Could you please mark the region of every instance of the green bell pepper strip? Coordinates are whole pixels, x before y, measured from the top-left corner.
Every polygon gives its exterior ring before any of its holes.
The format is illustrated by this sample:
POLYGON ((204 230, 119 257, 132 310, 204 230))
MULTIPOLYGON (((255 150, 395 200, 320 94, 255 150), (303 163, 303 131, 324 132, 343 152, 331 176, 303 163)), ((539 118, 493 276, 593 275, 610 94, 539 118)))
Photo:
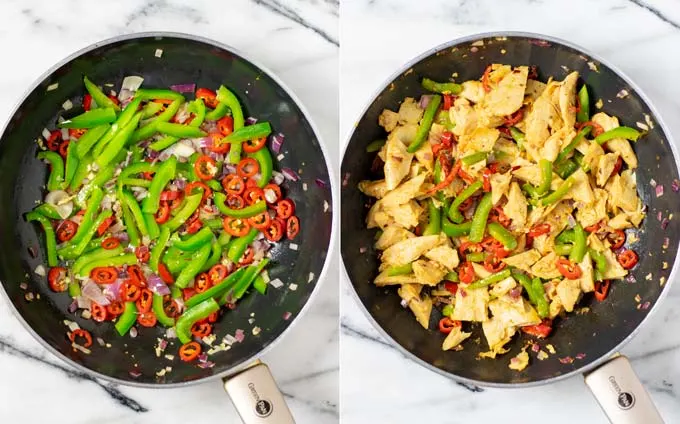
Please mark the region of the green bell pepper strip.
POLYGON ((491 236, 503 244, 505 248, 511 251, 516 249, 518 244, 517 240, 512 233, 496 222, 490 222, 487 226, 488 231, 491 236))
POLYGON ((541 196, 548 192, 551 186, 552 181, 553 163, 546 159, 539 159, 539 165, 541 172, 541 183, 535 189, 537 195, 541 196))
POLYGON ((158 238, 160 234, 160 228, 158 224, 155 219, 155 217, 153 214, 149 214, 143 213, 144 219, 148 231, 148 235, 151 240, 154 240, 158 238))
POLYGON ((163 105, 160 103, 152 102, 148 102, 143 108, 141 112, 142 112, 142 119, 146 119, 150 118, 154 116, 163 109, 163 105))
POLYGON ((118 132, 106 146, 101 154, 96 157, 95 161, 100 167, 104 167, 113 161, 124 148, 130 138, 135 130, 141 118, 141 113, 137 113, 127 124, 127 125, 118 132))
POLYGON ((267 208, 266 201, 261 200, 253 204, 241 209, 232 209, 225 205, 226 197, 225 193, 214 193, 214 203, 220 213, 233 218, 249 218, 266 211, 267 208))
POLYGON ((203 220, 203 226, 208 228, 214 231, 215 230, 221 230, 223 227, 223 220, 219 218, 210 218, 212 219, 207 219, 203 220))
POLYGON ((160 122, 155 125, 156 131, 166 135, 182 138, 194 138, 203 137, 208 134, 197 128, 188 125, 165 122, 160 122))
POLYGON ((199 206, 201 202, 202 198, 202 189, 201 192, 190 196, 186 197, 186 202, 183 207, 179 208, 179 210, 176 215, 164 224, 171 232, 176 231, 196 210, 199 206))
POLYGON ((558 155, 554 162, 556 163, 560 163, 568 157, 568 156, 584 138, 590 134, 592 128, 591 126, 587 126, 578 132, 578 133, 572 140, 558 155))
POLYGON ((112 108, 116 112, 120 111, 120 107, 111 99, 97 86, 86 77, 85 75, 84 80, 84 84, 86 89, 96 104, 98 108, 112 108))
POLYGON ((191 341, 192 339, 190 330, 193 324, 198 321, 205 319, 213 313, 218 311, 220 308, 219 304, 214 299, 210 298, 186 310, 177 320, 175 326, 177 336, 181 343, 185 344, 191 341))
POLYGON ((74 199, 74 202, 80 207, 84 207, 88 198, 91 194, 97 188, 101 189, 106 182, 113 178, 115 170, 113 166, 108 166, 99 170, 99 171, 92 180, 85 185, 78 193, 74 199))
POLYGON ((450 271, 444 276, 443 280, 454 282, 459 282, 459 277, 457 272, 455 271, 450 271))
POLYGON ((58 153, 50 151, 42 151, 37 154, 37 158, 41 160, 45 160, 49 162, 51 166, 51 170, 48 178, 47 187, 49 191, 60 190, 64 181, 64 162, 62 158, 58 153))
POLYGON ((167 266, 169 271, 173 274, 179 273, 191 260, 191 254, 188 252, 184 252, 177 249, 173 247, 169 247, 167 252, 163 257, 163 261, 167 266))
POLYGON ((158 89, 140 88, 135 92, 134 97, 135 99, 146 100, 166 100, 179 101, 183 102, 185 98, 181 93, 168 89, 158 89))
POLYGON ((230 243, 232 236, 223 230, 217 240, 220 245, 224 247, 228 245, 230 243))
POLYGON ((244 126, 245 122, 243 110, 238 99, 235 94, 225 87, 226 86, 221 85, 218 89, 216 93, 216 97, 219 102, 227 106, 231 111, 234 123, 234 131, 238 130, 244 126))
POLYGON ((259 230, 252 228, 248 234, 244 236, 240 237, 236 239, 231 242, 227 251, 227 256, 233 263, 238 263, 241 258, 250 244, 254 241, 259 232, 259 230))
POLYGON ((550 194, 543 198, 539 200, 540 206, 547 206, 553 203, 560 201, 567 193, 575 183, 573 177, 570 177, 562 183, 557 189, 550 194))
POLYGON ((167 315, 164 309, 163 300, 163 296, 162 296, 154 292, 152 303, 152 310, 156 316, 158 321, 165 327, 173 327, 175 324, 175 320, 167 315))
POLYGON ((92 148, 110 129, 111 125, 107 124, 103 124, 90 129, 86 132, 77 140, 76 145, 77 155, 80 159, 84 158, 87 154, 92 148))
POLYGON ((470 242, 478 243, 482 241, 486 227, 487 219, 493 205, 491 195, 491 193, 486 193, 479 202, 473 217, 469 237, 470 242))
POLYGON ((67 245, 76 245, 85 237, 89 230, 89 228, 93 223, 97 212, 103 199, 104 193, 98 186, 94 186, 88 200, 87 199, 86 211, 75 235, 71 240, 67 242, 67 245))
POLYGON ((564 244, 556 243, 554 247, 554 250, 557 255, 562 256, 569 256, 572 251, 574 245, 570 244, 564 244))
POLYGON ((192 112, 195 116, 193 118, 190 123, 187 124, 188 126, 197 128, 201 126, 201 125, 205 120, 207 109, 203 100, 199 98, 193 101, 189 104, 188 111, 192 112))
POLYGON ((131 158, 130 163, 133 164, 139 163, 143 161, 144 159, 144 148, 141 148, 143 147, 137 145, 129 146, 129 150, 131 151, 131 158))
POLYGON ((466 165, 467 166, 471 166, 486 159, 488 155, 488 152, 476 152, 466 156, 461 159, 462 164, 466 165))
POLYGON ((146 162, 140 162, 129 165, 122 170, 118 177, 119 181, 126 179, 131 176, 146 172, 157 173, 160 166, 159 164, 153 164, 146 162))
POLYGON ((143 212, 135 198, 132 193, 126 190, 123 190, 123 199, 121 199, 125 204, 129 211, 131 212, 137 227, 139 231, 142 236, 149 236, 149 232, 146 223, 143 212))
POLYGON ((447 316, 445 317, 450 317, 453 315, 454 309, 453 305, 449 304, 446 304, 442 310, 442 315, 447 316))
POLYGON ((160 230, 159 236, 157 238, 154 246, 151 250, 149 262, 149 267, 156 273, 158 273, 158 269, 161 258, 166 247, 170 239, 170 231, 167 227, 163 226, 160 230))
POLYGON ((588 251, 592 259, 595 263, 595 269, 601 273, 606 272, 607 268, 607 260, 604 254, 591 248, 588 248, 588 251))
POLYGON ((267 283, 262 275, 263 274, 259 274, 255 279, 252 284, 254 289, 259 293, 265 296, 267 288, 268 284, 267 283))
POLYGON ((54 229, 49 219, 37 212, 33 211, 26 214, 25 218, 28 222, 32 221, 36 221, 41 224, 45 233, 48 264, 51 267, 57 266, 58 262, 56 248, 56 238, 54 229))
POLYGON ((180 288, 186 288, 193 280, 208 259, 211 251, 211 243, 206 243, 199 248, 192 258, 192 262, 182 269, 174 284, 180 288))
POLYGON ((587 251, 587 235, 585 231, 581 225, 578 222, 574 227, 574 244, 571 252, 569 257, 570 261, 576 263, 580 263, 585 255, 587 251))
POLYGON ((532 283, 531 285, 534 291, 536 297, 536 301, 537 311, 540 317, 545 318, 549 316, 549 306, 545 296, 545 290, 541 279, 536 277, 537 278, 532 279, 532 283))
MULTIPOLYGON (((224 189, 220 182, 217 180, 208 180, 203 182, 213 191, 223 191, 224 189)), ((220 169, 223 167, 219 164, 216 168, 220 169)))
POLYGON ((271 126, 269 122, 263 122, 243 127, 240 129, 233 132, 222 139, 221 143, 240 143, 269 136, 272 131, 271 126))
POLYGON ((171 146, 181 139, 178 137, 170 136, 166 136, 161 139, 150 144, 149 148, 155 151, 161 151, 171 146))
POLYGON ((573 229, 568 229, 563 231, 555 238, 556 242, 563 243, 563 244, 570 243, 574 243, 575 241, 575 234, 573 229))
POLYGON ((610 140, 617 138, 622 138, 633 141, 637 141, 642 134, 641 132, 633 128, 628 127, 624 126, 620 126, 607 131, 595 137, 594 141, 601 145, 610 140))
POLYGON ((199 272, 208 272, 212 267, 216 265, 221 261, 222 255, 223 250, 221 245, 215 240, 211 245, 211 253, 208 259, 203 266, 199 272))
POLYGON ((129 103, 121 113, 115 122, 107 131, 104 135, 97 143, 92 151, 92 154, 95 158, 101 155, 105 148, 114 138, 117 134, 127 126, 134 117, 141 103, 141 99, 135 99, 129 103))
POLYGON ((514 127, 510 127, 510 134, 517 144, 520 150, 524 150, 524 144, 526 140, 525 134, 520 131, 520 130, 513 126, 514 127))
POLYGON ((578 93, 579 109, 576 114, 576 118, 577 122, 581 123, 586 122, 590 120, 590 102, 588 90, 587 86, 584 84, 581 88, 578 93))
POLYGON ((435 235, 440 233, 441 229, 441 212, 432 199, 430 199, 428 205, 429 217, 429 221, 427 225, 423 231, 423 236, 431 235, 435 235))
POLYGON ((484 186, 481 181, 476 181, 470 185, 460 192, 458 196, 454 199, 451 205, 448 209, 448 216, 451 221, 455 223, 460 224, 464 219, 463 214, 459 211, 459 207, 469 198, 473 195, 484 186))
POLYGON ((138 246, 140 243, 140 237, 139 232, 135 224, 134 217, 130 209, 126 205, 123 199, 121 193, 121 206, 123 214, 123 222, 129 237, 129 244, 133 246, 138 246))
POLYGON ((436 113, 441 103, 442 97, 438 95, 433 95, 425 110, 414 139, 407 148, 408 153, 414 153, 419 150, 426 140, 429 133, 436 113))
POLYGON ((105 124, 110 124, 116 120, 116 111, 112 108, 98 108, 87 111, 80 115, 76 116, 71 119, 63 121, 57 124, 58 128, 66 128, 70 129, 75 128, 79 129, 86 128, 93 128, 105 124))
POLYGON ((207 243, 213 238, 213 234, 211 228, 204 227, 194 234, 190 236, 185 240, 182 240, 178 237, 174 237, 172 245, 177 248, 183 251, 195 251, 202 247, 207 243))
POLYGON ((466 289, 476 289, 480 288, 485 287, 498 282, 507 278, 511 276, 511 272, 510 269, 505 269, 505 270, 492 274, 473 283, 469 285, 466 289))
POLYGON ((87 176, 89 172, 88 168, 93 162, 93 158, 87 154, 86 156, 80 159, 78 166, 72 179, 70 183, 69 187, 72 191, 76 191, 81 185, 83 181, 87 176))
POLYGON ((255 159, 258 162, 260 170, 259 172, 260 176, 259 180, 257 182, 258 187, 263 188, 270 182, 272 176, 273 170, 273 163, 271 154, 268 148, 265 147, 253 153, 248 154, 248 157, 255 159))
POLYGON ((529 300, 533 305, 538 306, 538 296, 532 284, 532 280, 526 275, 522 273, 516 272, 512 272, 511 274, 514 279, 518 281, 528 294, 529 300))
POLYGON ((81 270, 81 276, 85 276, 90 275, 91 271, 95 268, 100 267, 106 267, 111 266, 118 267, 126 265, 133 265, 137 263, 137 259, 134 253, 127 253, 122 255, 108 258, 91 261, 84 265, 81 270))
POLYGON ((207 290, 201 293, 197 293, 186 301, 185 304, 187 308, 191 308, 209 299, 218 297, 234 286, 248 269, 244 267, 238 269, 223 280, 215 284, 207 290))
MULTIPOLYGON (((242 144, 240 143, 235 143, 231 145, 228 158, 229 162, 230 163, 235 165, 239 163, 241 159, 242 153, 242 144)), ((260 149, 263 150, 265 149, 260 149)))
POLYGON ((236 299, 241 299, 247 290, 251 285, 255 279, 258 274, 265 268, 270 261, 268 258, 263 258, 258 264, 253 266, 249 266, 246 271, 236 284, 233 291, 233 297, 236 299))
MULTIPOLYGON (((445 177, 440 161, 436 159, 433 173, 433 177, 435 185, 437 185, 444 181, 445 177)), ((442 202, 446 201, 445 200, 445 196, 443 191, 439 190, 436 195, 438 200, 442 202)), ((448 212, 448 206, 444 205, 443 208, 444 212, 441 216, 446 216, 448 212)))
POLYGON ((113 215, 112 210, 105 210, 96 218, 91 226, 89 226, 87 233, 85 233, 82 239, 78 243, 74 245, 74 254, 78 257, 83 254, 85 250, 94 236, 98 228, 105 220, 113 215))
POLYGON ((133 186, 140 187, 149 188, 151 184, 151 181, 149 180, 144 179, 140 178, 128 178, 124 179, 120 179, 118 180, 122 186, 133 186))
POLYGON ((124 253, 124 248, 120 245, 113 249, 105 249, 100 247, 84 255, 82 255, 76 259, 71 268, 74 275, 79 275, 83 267, 90 262, 115 257, 120 255, 124 253))
POLYGON ((442 224, 441 228, 443 233, 450 237, 458 237, 469 234, 472 226, 472 221, 465 222, 460 224, 455 224, 450 221, 445 215, 442 219, 442 224))
POLYGON ((208 120, 213 121, 218 120, 224 117, 229 111, 229 107, 226 105, 222 103, 218 103, 218 104, 215 109, 211 110, 211 111, 206 113, 205 119, 208 120))
POLYGON ((80 286, 77 282, 71 281, 68 285, 68 290, 69 296, 73 298, 77 297, 81 295, 81 290, 80 286))
POLYGON ((79 161, 77 155, 77 144, 72 142, 68 144, 64 178, 63 187, 65 189, 69 186, 78 168, 79 161))
POLYGON ((386 272, 387 276, 393 277, 394 276, 407 275, 413 272, 412 264, 408 264, 392 266, 386 269, 386 272))
POLYGON ((48 203, 42 203, 32 210, 48 218, 57 220, 61 220, 62 218, 61 216, 53 205, 48 203))
POLYGON ((474 253, 470 253, 465 256, 465 260, 469 262, 477 262, 475 263, 483 262, 486 258, 486 253, 484 252, 472 252, 474 253))
POLYGON ((165 187, 171 180, 175 178, 176 173, 177 159, 175 156, 171 156, 161 164, 154 176, 146 198, 144 198, 142 205, 142 210, 146 213, 155 214, 159 209, 161 193, 165 187))
POLYGON ((115 324, 115 328, 120 336, 124 336, 132 327, 135 323, 137 319, 137 308, 134 302, 126 302, 125 305, 124 312, 120 316, 115 324))
POLYGON ((555 171, 562 179, 566 179, 575 172, 578 168, 578 164, 572 160, 566 160, 555 164, 555 171))
POLYGON ((181 106, 183 102, 182 100, 175 100, 160 114, 154 118, 146 125, 136 130, 132 135, 130 141, 131 143, 135 143, 153 136, 157 131, 156 126, 161 122, 166 122, 173 118, 181 106))
POLYGON ((386 140, 382 139, 378 139, 380 140, 375 140, 367 145, 365 149, 366 153, 372 153, 380 151, 385 144, 386 144, 386 140))
POLYGON ((450 82, 442 83, 436 82, 428 78, 423 78, 421 83, 423 88, 429 91, 438 93, 447 94, 459 94, 462 90, 462 86, 459 84, 450 82))

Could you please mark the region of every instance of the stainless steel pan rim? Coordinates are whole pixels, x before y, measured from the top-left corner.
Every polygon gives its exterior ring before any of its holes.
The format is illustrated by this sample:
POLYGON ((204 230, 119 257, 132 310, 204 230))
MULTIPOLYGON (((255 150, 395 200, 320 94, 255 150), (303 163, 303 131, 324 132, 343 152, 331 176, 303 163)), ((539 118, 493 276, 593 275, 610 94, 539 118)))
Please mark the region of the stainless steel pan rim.
MULTIPOLYGON (((458 382, 472 385, 495 388, 525 388, 539 386, 567 379, 578 374, 583 374, 600 366, 621 350, 621 348, 633 339, 653 314, 658 311, 658 305, 666 298, 680 268, 680 262, 676 257, 664 288, 654 305, 650 308, 649 312, 636 328, 622 341, 608 352, 589 364, 558 376, 538 381, 522 383, 503 383, 485 382, 461 377, 447 372, 419 358, 395 341, 376 321, 362 302, 352 284, 343 260, 343 273, 346 284, 350 287, 350 292, 352 296, 364 315, 383 338, 387 340, 400 353, 420 365, 443 376, 458 382)), ((653 117, 660 126, 665 137, 668 141, 675 160, 676 168, 680 169, 680 154, 677 149, 670 131, 656 108, 643 91, 624 73, 620 69, 601 57, 575 44, 556 37, 536 33, 516 31, 498 31, 472 34, 443 43, 424 52, 412 59, 391 75, 386 80, 374 93, 370 100, 354 121, 359 122, 373 102, 390 83, 420 61, 442 50, 482 39, 498 37, 520 37, 533 38, 561 44, 583 53, 608 67, 629 85, 640 97, 653 113, 653 117)), ((344 157, 356 127, 354 125, 352 130, 346 138, 342 156, 344 157)))
MULTIPOLYGON (((140 38, 165 37, 185 39, 211 45, 236 54, 260 69, 280 86, 291 98, 299 108, 308 122, 318 140, 328 170, 333 204, 330 212, 334 214, 337 195, 337 184, 332 164, 329 159, 325 144, 316 125, 303 104, 290 88, 270 70, 259 62, 231 46, 203 37, 185 33, 173 32, 140 32, 122 35, 106 39, 92 44, 73 53, 50 68, 38 78, 26 91, 12 110, 0 133, 4 134, 10 121, 29 95, 47 78, 62 66, 82 55, 103 46, 119 42, 132 40, 140 38)), ((48 351, 77 370, 99 379, 126 386, 142 388, 169 388, 186 387, 210 381, 216 381, 222 378, 239 372, 245 369, 254 361, 274 348, 283 337, 298 323, 300 318, 309 310, 311 304, 318 295, 319 287, 325 280, 334 250, 338 223, 334 217, 332 224, 328 251, 325 259, 324 265, 310 296, 290 325, 268 345, 258 353, 245 359, 239 364, 223 372, 199 379, 175 383, 160 384, 150 383, 143 383, 118 379, 92 370, 67 358, 39 336, 24 319, 10 299, 3 287, 0 291, 4 299, 11 309, 14 315, 28 332, 48 351)))

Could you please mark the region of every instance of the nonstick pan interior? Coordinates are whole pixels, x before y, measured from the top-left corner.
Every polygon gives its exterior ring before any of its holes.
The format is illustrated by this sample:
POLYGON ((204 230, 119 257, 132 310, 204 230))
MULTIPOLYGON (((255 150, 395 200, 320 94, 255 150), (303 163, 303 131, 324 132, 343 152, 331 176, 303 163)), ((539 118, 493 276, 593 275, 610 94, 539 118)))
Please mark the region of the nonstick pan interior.
POLYGON ((260 68, 227 48, 207 40, 176 34, 141 34, 107 41, 79 53, 44 77, 27 96, 11 118, 0 141, 0 242, 4 247, 0 256, 0 279, 11 302, 27 325, 49 349, 102 377, 139 385, 157 383, 166 386, 222 374, 248 361, 268 346, 288 328, 310 297, 323 270, 331 236, 332 212, 324 210, 324 202, 332 206, 329 171, 315 131, 296 101, 275 79, 260 68), (191 83, 215 89, 223 83, 237 94, 247 114, 270 122, 275 132, 285 133, 284 157, 274 168, 288 167, 300 173, 301 181, 284 183, 286 193, 294 200, 302 229, 295 242, 299 250, 290 249, 288 240, 275 246, 269 272, 272 279, 279 278, 285 285, 279 289, 270 287, 265 296, 255 293, 246 296, 233 311, 225 312, 215 328, 218 345, 224 336, 242 328, 246 340, 232 344, 230 349, 211 356, 215 367, 203 369, 177 360, 178 340, 171 341, 165 352, 176 356, 174 361, 157 357, 154 348, 166 330, 141 328, 137 337, 118 337, 111 322, 101 325, 66 312, 71 300, 67 294, 54 294, 46 286, 46 279, 32 272, 40 264, 46 263, 42 230, 33 224, 25 222, 22 215, 33 208, 43 196, 47 167, 35 158, 37 146, 35 142, 45 127, 52 128, 66 98, 79 106, 84 92, 82 81, 84 74, 99 84, 113 84, 116 91, 125 75, 138 75, 144 77, 144 86, 166 88, 173 84, 191 83), (91 355, 72 350, 63 320, 75 321, 107 344, 102 347, 95 341, 91 355), (29 303, 25 298, 27 291, 40 296, 29 303), (41 252, 34 258, 29 253, 29 246, 41 252), (59 88, 48 92, 47 87, 56 82, 59 88), (28 282, 28 290, 20 289, 21 282, 28 282), (254 326, 262 330, 256 335, 252 334, 254 326), (172 367, 168 373, 159 372, 166 367, 172 367), (290 284, 298 284, 295 290, 290 289, 290 284), (326 184, 314 184, 317 178, 326 184))
POLYGON ((558 41, 517 34, 504 36, 486 35, 472 37, 439 47, 411 63, 385 85, 365 111, 351 137, 342 162, 341 252, 346 270, 356 295, 376 326, 414 359, 433 370, 467 382, 496 386, 545 382, 591 368, 603 360, 633 334, 655 305, 669 283, 678 248, 680 224, 676 218, 666 222, 670 214, 678 215, 680 202, 677 193, 671 190, 672 182, 678 178, 677 162, 668 135, 648 103, 629 81, 597 59, 558 41), (473 334, 460 352, 441 351, 443 336, 437 329, 437 322, 443 317, 436 308, 431 315, 429 330, 423 329, 415 320, 410 310, 402 308, 396 288, 379 288, 372 284, 379 268, 378 251, 373 248, 375 230, 366 230, 367 198, 358 191, 357 185, 361 180, 381 178, 370 171, 374 155, 365 153, 365 146, 373 140, 386 137, 383 129, 378 126, 378 115, 386 108, 396 111, 404 97, 418 98, 425 93, 419 83, 424 76, 439 81, 449 80, 455 72, 455 81, 478 79, 490 63, 538 66, 540 80, 545 81, 551 76, 561 81, 570 71, 579 71, 582 81, 587 83, 593 100, 603 99, 603 112, 619 117, 621 124, 636 127, 636 122, 645 123, 647 115, 654 126, 634 147, 640 163, 636 173, 639 193, 647 209, 648 214, 638 234, 639 239, 630 246, 640 254, 640 263, 632 272, 632 280, 615 282, 606 301, 599 303, 589 294, 579 304, 590 309, 589 313, 569 315, 557 321, 552 335, 539 345, 544 351, 547 344, 552 344, 557 352, 541 362, 531 351, 531 365, 521 372, 510 370, 507 363, 532 339, 518 335, 506 346, 512 349, 498 360, 478 359, 478 353, 489 350, 479 325, 473 325, 473 334), (651 178, 665 187, 665 194, 658 197, 650 183, 651 178))

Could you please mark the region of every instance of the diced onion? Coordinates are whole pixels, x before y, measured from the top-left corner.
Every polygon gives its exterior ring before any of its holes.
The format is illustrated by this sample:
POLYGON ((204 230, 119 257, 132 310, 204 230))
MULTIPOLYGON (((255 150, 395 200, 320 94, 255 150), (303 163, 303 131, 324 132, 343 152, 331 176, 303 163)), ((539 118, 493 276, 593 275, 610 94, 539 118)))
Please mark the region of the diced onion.
POLYGON ((96 284, 89 278, 82 286, 82 296, 91 300, 99 304, 104 306, 110 304, 110 300, 105 296, 100 287, 96 284))
POLYGON ((285 137, 282 133, 276 133, 272 138, 272 151, 273 151, 278 154, 281 150, 285 137))
POLYGON ((283 167, 282 172, 285 178, 291 181, 297 181, 299 180, 299 176, 292 169, 288 168, 284 168, 283 167))
POLYGON ((56 190, 48 193, 45 198, 45 202, 50 204, 54 206, 57 212, 63 220, 67 218, 71 215, 73 209, 73 203, 68 193, 62 190, 56 190))
POLYGON ((73 104, 68 98, 62 105, 63 109, 67 111, 73 108, 73 104))
POLYGON ((269 284, 270 285, 275 288, 277 289, 283 286, 283 282, 278 278, 275 279, 270 281, 269 284))
POLYGON ((132 76, 127 76, 123 79, 121 87, 121 95, 123 90, 128 90, 134 92, 138 90, 141 86, 143 84, 144 78, 138 76, 130 75, 132 76))
POLYGON ((158 275, 152 273, 147 276, 147 282, 150 290, 155 293, 159 295, 164 296, 170 294, 170 290, 166 284, 162 280, 158 275))
POLYGON ((192 83, 190 84, 186 83, 188 84, 181 84, 171 85, 170 88, 172 90, 181 93, 192 93, 194 92, 196 88, 196 84, 192 83))

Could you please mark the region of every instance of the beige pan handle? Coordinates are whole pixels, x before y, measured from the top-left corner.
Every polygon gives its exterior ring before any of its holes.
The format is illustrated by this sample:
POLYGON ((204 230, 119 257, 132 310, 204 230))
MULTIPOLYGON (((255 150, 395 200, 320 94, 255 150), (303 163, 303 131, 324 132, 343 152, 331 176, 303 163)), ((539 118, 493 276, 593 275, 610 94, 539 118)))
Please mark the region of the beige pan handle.
POLYGON ((665 424, 649 395, 635 373, 628 359, 624 356, 619 355, 585 376, 585 381, 612 424, 665 424))
POLYGON ((237 374, 223 379, 224 389, 228 393, 242 420, 246 424, 295 424, 295 421, 267 365, 258 361, 247 369, 237 374))

